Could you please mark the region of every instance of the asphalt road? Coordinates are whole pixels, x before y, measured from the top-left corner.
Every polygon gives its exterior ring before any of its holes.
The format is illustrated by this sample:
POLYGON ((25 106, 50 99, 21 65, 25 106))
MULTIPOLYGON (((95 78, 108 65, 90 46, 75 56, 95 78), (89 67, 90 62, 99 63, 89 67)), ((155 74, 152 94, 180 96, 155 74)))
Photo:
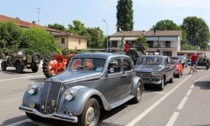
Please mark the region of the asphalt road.
MULTIPOLYGON (((173 83, 168 83, 163 91, 158 91, 153 87, 147 87, 143 94, 142 101, 138 104, 133 104, 129 102, 113 110, 108 112, 102 111, 101 114, 99 126, 210 126, 210 97, 210 70, 199 69, 197 74, 192 75, 188 75, 189 67, 184 71, 184 75, 179 78, 175 78, 173 83)), ((26 117, 24 112, 18 110, 18 108, 21 103, 23 94, 29 84, 35 81, 45 80, 45 77, 42 72, 41 67, 37 73, 32 73, 31 70, 24 70, 24 74, 19 74, 14 71, 14 68, 10 68, 5 72, 0 71, 0 125, 3 126, 68 126, 75 125, 64 122, 52 120, 45 120, 41 122, 36 122, 32 121, 26 117)))

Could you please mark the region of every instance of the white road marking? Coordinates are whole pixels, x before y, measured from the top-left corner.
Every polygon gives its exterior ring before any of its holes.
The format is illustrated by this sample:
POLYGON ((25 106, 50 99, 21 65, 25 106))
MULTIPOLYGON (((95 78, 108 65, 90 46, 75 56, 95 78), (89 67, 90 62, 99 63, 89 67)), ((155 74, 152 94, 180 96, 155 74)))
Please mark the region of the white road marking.
POLYGON ((192 84, 190 88, 193 89, 194 88, 194 84, 192 84))
POLYGON ((28 119, 26 119, 21 121, 7 125, 5 126, 14 126, 22 124, 26 122, 32 122, 32 120, 28 119))
POLYGON ((179 112, 174 112, 168 123, 167 122, 166 126, 173 126, 177 119, 179 115, 179 112))
POLYGON ((45 76, 43 75, 38 75, 36 76, 31 76, 23 77, 15 78, 5 79, 1 79, 0 82, 14 80, 24 79, 27 78, 31 78, 45 76))
POLYGON ((151 106, 139 115, 126 125, 127 126, 133 126, 144 117, 156 107, 165 99, 172 93, 188 79, 193 75, 191 75, 189 76, 182 81, 170 91, 160 99, 157 101, 151 106))
POLYGON ((189 96, 191 94, 192 90, 193 89, 189 89, 187 93, 186 92, 186 96, 189 96))
POLYGON ((163 92, 153 92, 156 94, 163 94, 164 95, 168 93, 163 92))
POLYGON ((177 108, 179 110, 181 110, 184 106, 188 98, 189 97, 184 97, 177 108))

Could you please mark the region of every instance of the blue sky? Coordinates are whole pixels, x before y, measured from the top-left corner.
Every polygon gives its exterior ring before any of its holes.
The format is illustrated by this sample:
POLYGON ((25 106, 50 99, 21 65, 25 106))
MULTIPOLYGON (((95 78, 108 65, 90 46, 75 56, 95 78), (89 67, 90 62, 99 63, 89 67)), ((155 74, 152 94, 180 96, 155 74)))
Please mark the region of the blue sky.
MULTIPOLYGON (((3 15, 15 18, 18 17, 22 20, 30 22, 34 21, 38 22, 38 8, 40 8, 40 25, 47 26, 48 24, 52 24, 56 23, 61 24, 67 27, 68 24, 72 24, 72 20, 78 20, 82 22, 87 27, 99 27, 103 30, 105 35, 107 34, 107 27, 103 19, 105 19, 108 24, 108 34, 110 35, 116 32, 116 11, 117 0, 0 0, 0 14, 3 15)), ((191 16, 196 16, 203 19, 210 27, 210 4, 209 0, 133 0, 134 20, 134 30, 148 30, 159 21, 168 19, 173 21, 178 25, 182 24, 184 18, 191 16)))

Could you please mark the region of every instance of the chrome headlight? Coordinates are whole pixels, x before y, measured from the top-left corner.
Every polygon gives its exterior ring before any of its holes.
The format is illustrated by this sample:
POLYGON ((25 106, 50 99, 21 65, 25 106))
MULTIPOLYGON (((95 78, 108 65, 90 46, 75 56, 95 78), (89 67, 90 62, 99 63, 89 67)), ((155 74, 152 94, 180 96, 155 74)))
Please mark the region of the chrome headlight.
POLYGON ((151 75, 154 76, 159 76, 160 75, 159 72, 152 72, 151 75))
POLYGON ((31 84, 28 86, 27 92, 32 95, 33 95, 37 92, 38 86, 39 85, 31 84))
POLYGON ((64 92, 64 96, 67 101, 71 101, 76 95, 77 91, 77 89, 71 88, 69 89, 68 89, 64 92))

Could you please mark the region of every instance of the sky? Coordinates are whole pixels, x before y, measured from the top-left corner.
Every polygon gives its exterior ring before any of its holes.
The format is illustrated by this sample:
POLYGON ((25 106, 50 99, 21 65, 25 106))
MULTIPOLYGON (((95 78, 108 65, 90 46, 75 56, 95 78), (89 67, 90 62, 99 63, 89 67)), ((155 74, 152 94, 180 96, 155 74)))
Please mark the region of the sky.
MULTIPOLYGON (((104 35, 113 35, 116 31, 116 23, 117 21, 116 16, 117 10, 116 8, 118 0, 0 0, 0 15, 3 15, 14 18, 18 17, 20 19, 29 22, 35 21, 38 23, 39 18, 39 25, 45 26, 56 23, 63 25, 67 28, 68 24, 72 24, 72 20, 78 20, 82 22, 85 26, 91 28, 95 27, 99 27, 103 31, 104 35), (106 22, 102 21, 105 20, 106 22)), ((133 13, 134 29, 132 30, 148 30, 159 21, 164 20, 171 20, 178 25, 181 25, 185 17, 195 16, 203 19, 210 27, 210 4, 209 0, 133 0, 133 5, 134 15, 133 13)))

